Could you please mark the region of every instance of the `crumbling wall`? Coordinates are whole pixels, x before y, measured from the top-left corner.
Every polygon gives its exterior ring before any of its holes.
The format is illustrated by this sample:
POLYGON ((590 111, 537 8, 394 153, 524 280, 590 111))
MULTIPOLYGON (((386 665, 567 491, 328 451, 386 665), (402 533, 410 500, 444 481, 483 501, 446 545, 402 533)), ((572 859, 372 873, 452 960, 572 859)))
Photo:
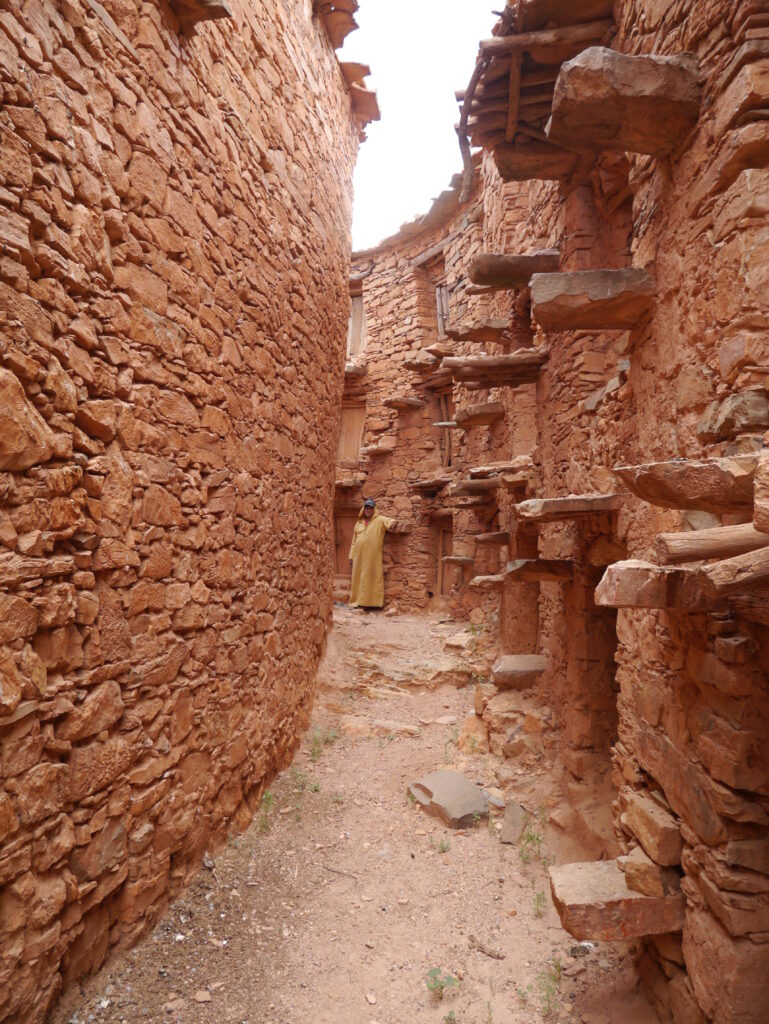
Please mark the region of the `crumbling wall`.
POLYGON ((352 169, 358 143, 344 82, 327 37, 305 0, 232 0, 233 19, 183 31, 169 2, 20 0, 1 4, 0 33, 0 645, 0 1020, 39 1021, 63 984, 79 978, 148 928, 207 848, 250 820, 266 779, 289 759, 309 710, 314 676, 330 615, 332 481, 347 318, 352 169))

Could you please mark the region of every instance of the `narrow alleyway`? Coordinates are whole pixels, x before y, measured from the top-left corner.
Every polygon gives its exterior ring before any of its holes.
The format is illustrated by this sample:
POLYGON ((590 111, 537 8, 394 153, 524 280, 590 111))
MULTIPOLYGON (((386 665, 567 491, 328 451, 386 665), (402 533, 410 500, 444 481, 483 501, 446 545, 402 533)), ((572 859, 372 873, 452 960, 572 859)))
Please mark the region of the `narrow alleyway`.
POLYGON ((462 728, 492 645, 482 633, 433 617, 370 615, 337 607, 312 723, 291 769, 274 781, 251 827, 216 854, 141 945, 65 996, 54 1017, 55 1024, 108 1024, 169 1021, 184 1024, 400 1024, 407 1021, 523 1024, 544 1019, 589 1024, 653 1024, 657 1018, 638 991, 630 952, 615 945, 579 945, 561 928, 548 891, 546 862, 580 859, 580 850, 555 825, 560 798, 558 786, 543 759, 524 769, 489 753, 462 728), (531 817, 518 845, 500 843, 501 810, 469 830, 451 830, 407 799, 407 782, 441 766, 459 770, 499 799, 520 801, 531 817), (446 985, 443 999, 426 984, 434 967, 446 985))

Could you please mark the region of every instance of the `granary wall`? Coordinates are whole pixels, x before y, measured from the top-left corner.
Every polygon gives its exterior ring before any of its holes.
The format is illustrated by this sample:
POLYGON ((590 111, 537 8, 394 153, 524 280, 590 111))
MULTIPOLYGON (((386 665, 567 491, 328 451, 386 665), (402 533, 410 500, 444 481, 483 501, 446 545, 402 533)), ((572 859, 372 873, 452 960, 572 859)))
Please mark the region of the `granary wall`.
POLYGON ((8 0, 0 5, 0 654, 0 1020, 40 1020, 58 991, 145 931, 203 854, 250 819, 266 781, 291 756, 308 713, 315 671, 330 618, 333 472, 347 324, 351 185, 358 135, 340 65, 309 0, 231 0, 232 18, 191 27, 190 16, 224 4, 121 0, 8 0))
MULTIPOLYGON (((617 3, 606 46, 632 54, 695 55, 702 89, 698 119, 667 154, 656 157, 595 151, 560 181, 501 182, 491 152, 483 155, 484 251, 516 254, 557 247, 560 270, 646 268, 657 282, 651 312, 632 330, 572 330, 522 326, 515 342, 546 346, 550 356, 535 386, 501 391, 513 453, 525 440, 533 455, 536 497, 622 494, 617 510, 538 526, 534 534, 503 507, 499 520, 524 555, 571 562, 570 582, 504 583, 500 604, 501 645, 506 652, 536 651, 547 656, 538 689, 553 710, 568 792, 576 796, 586 780, 606 784, 612 755, 615 837, 605 836, 604 855, 641 847, 655 860, 654 840, 637 808, 659 808, 681 847, 672 859, 657 852, 656 861, 679 872, 686 904, 681 931, 643 940, 642 971, 663 1020, 682 1022, 759 1022, 769 1011, 761 978, 767 972, 769 763, 765 741, 769 708, 765 590, 757 587, 697 605, 693 596, 667 594, 657 607, 644 595, 597 603, 594 590, 609 565, 628 558, 657 562, 659 535, 752 521, 764 528, 764 449, 767 426, 766 189, 766 17, 761 5, 718 2, 663 5, 642 1, 617 3), (613 466, 749 454, 757 455, 754 509, 735 502, 717 508, 694 468, 678 499, 636 498, 612 473, 613 466)), ((526 289, 489 294, 493 314, 513 318, 529 300, 526 289)))

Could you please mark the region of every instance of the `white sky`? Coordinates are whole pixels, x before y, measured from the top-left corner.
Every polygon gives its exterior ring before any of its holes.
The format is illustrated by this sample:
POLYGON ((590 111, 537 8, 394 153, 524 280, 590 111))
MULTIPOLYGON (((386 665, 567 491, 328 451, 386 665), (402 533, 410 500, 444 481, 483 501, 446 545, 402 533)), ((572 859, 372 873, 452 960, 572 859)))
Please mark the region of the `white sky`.
POLYGON ((360 28, 347 37, 338 58, 368 64, 373 71, 366 84, 377 90, 382 120, 367 126, 367 141, 361 146, 355 177, 355 202, 353 224, 353 248, 357 250, 373 246, 419 214, 426 212, 432 199, 448 186, 451 176, 462 168, 455 127, 459 112, 453 91, 464 88, 471 76, 480 39, 489 37, 496 19, 491 10, 504 8, 503 0, 362 0, 355 16, 360 28))

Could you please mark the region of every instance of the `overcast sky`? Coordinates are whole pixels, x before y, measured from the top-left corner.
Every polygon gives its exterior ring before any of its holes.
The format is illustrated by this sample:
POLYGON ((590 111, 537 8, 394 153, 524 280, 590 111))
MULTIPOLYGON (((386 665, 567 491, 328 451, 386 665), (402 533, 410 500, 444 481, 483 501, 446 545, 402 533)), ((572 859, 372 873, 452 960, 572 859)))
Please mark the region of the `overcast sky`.
POLYGON ((472 73, 480 38, 488 38, 496 19, 491 10, 503 8, 504 0, 403 0, 360 0, 360 9, 355 15, 360 28, 347 37, 339 59, 363 62, 373 69, 367 85, 377 90, 382 120, 367 127, 368 138, 360 150, 355 178, 355 204, 353 226, 353 249, 368 248, 399 229, 401 224, 428 210, 431 200, 447 187, 451 176, 462 168, 454 126, 459 118, 454 91, 465 87, 472 73))

